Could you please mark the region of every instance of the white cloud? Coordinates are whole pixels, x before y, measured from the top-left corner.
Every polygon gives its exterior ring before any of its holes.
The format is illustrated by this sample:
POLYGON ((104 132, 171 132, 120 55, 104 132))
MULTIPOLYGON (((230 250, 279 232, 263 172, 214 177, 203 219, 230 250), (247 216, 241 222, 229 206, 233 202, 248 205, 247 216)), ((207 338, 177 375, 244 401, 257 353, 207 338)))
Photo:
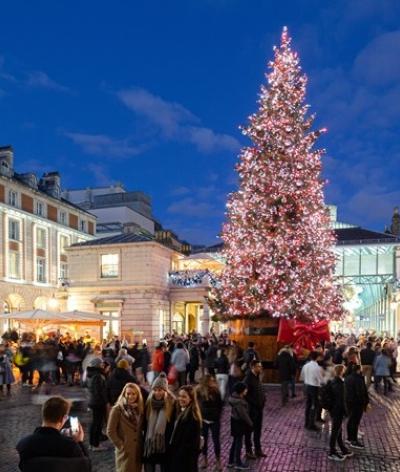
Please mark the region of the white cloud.
POLYGON ((377 37, 368 44, 358 55, 355 60, 353 70, 354 75, 358 80, 362 82, 380 86, 387 85, 397 82, 400 78, 400 31, 391 31, 383 34, 377 37))
POLYGON ((111 181, 110 177, 109 176, 105 167, 101 165, 93 163, 89 163, 87 166, 88 170, 92 173, 98 186, 106 186, 110 185, 111 181))
POLYGON ((49 77, 45 72, 41 71, 33 71, 28 73, 28 76, 25 82, 27 86, 34 88, 42 88, 62 92, 70 93, 71 89, 57 82, 49 77))
POLYGON ((236 152, 239 148, 240 144, 238 140, 230 135, 218 133, 207 127, 200 126, 200 120, 196 115, 180 104, 175 102, 169 102, 156 95, 142 88, 133 88, 117 92, 117 96, 124 105, 137 114, 143 116, 154 126, 158 128, 163 138, 174 140, 180 142, 188 142, 193 144, 200 152, 207 153, 222 151, 236 152))
POLYGON ((64 132, 64 135, 73 141, 77 145, 81 146, 84 151, 89 154, 101 156, 105 158, 109 157, 114 158, 125 158, 134 156, 140 154, 144 148, 139 146, 133 146, 129 144, 128 140, 120 140, 101 134, 88 134, 82 133, 64 132))
POLYGON ((124 105, 136 113, 144 116, 160 128, 163 134, 168 137, 172 137, 178 133, 181 124, 189 122, 197 122, 198 120, 192 113, 180 104, 173 102, 167 102, 160 97, 152 94, 143 88, 131 88, 133 89, 124 90, 117 92, 117 95, 124 105))

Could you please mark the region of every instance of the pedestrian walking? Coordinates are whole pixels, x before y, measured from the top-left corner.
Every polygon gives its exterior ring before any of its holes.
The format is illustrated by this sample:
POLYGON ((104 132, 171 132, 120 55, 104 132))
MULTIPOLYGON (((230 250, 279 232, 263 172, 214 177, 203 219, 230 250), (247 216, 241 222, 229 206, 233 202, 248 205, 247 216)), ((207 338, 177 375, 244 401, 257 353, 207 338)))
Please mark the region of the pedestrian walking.
POLYGON ((363 413, 366 411, 369 404, 369 397, 365 382, 361 372, 361 366, 358 364, 353 366, 352 371, 345 379, 345 399, 346 409, 348 413, 347 434, 349 443, 352 448, 359 449, 364 449, 364 445, 359 440, 358 436, 359 436, 358 432, 363 413))
POLYGON ((249 405, 249 412, 253 425, 253 434, 249 433, 245 435, 246 454, 249 459, 260 458, 266 456, 261 447, 261 436, 263 416, 263 410, 265 403, 265 397, 260 377, 262 370, 262 363, 255 359, 250 362, 250 368, 244 379, 247 389, 246 400, 249 405), (253 442, 254 444, 254 452, 253 449, 253 442))
POLYGON ((374 361, 376 356, 375 352, 372 348, 372 342, 367 342, 365 347, 360 351, 360 357, 362 368, 362 373, 365 379, 367 389, 370 387, 372 379, 374 361))
POLYGON ((344 443, 342 433, 342 426, 346 413, 344 387, 344 378, 345 365, 336 365, 334 369, 335 375, 334 379, 330 381, 324 388, 330 389, 330 405, 328 408, 332 421, 332 425, 329 445, 330 451, 327 459, 340 462, 353 455, 353 453, 347 449, 344 443), (336 450, 336 445, 338 445, 340 449, 340 453, 336 450))
POLYGON ((382 349, 382 351, 375 357, 373 366, 374 374, 374 386, 376 391, 378 391, 381 382, 383 379, 384 389, 384 394, 387 395, 388 391, 392 389, 390 381, 390 368, 392 364, 392 361, 386 350, 387 349, 382 349))
POLYGON ((220 348, 217 351, 217 355, 214 363, 215 375, 219 390, 221 395, 222 401, 225 401, 227 391, 230 367, 228 358, 225 354, 224 349, 220 348))
POLYGON ((317 361, 320 357, 320 353, 316 351, 310 352, 310 360, 303 366, 300 379, 304 381, 306 397, 305 416, 305 428, 314 431, 319 431, 319 428, 315 425, 316 418, 316 414, 319 409, 319 392, 323 379, 322 369, 317 361))
POLYGON ((187 368, 190 361, 189 355, 182 342, 178 342, 174 351, 171 358, 171 364, 174 365, 178 374, 178 380, 179 388, 186 384, 187 372, 187 368))
POLYGON ((107 434, 111 441, 115 447, 115 456, 116 472, 141 472, 142 468, 142 429, 144 414, 144 410, 143 401, 140 389, 135 383, 127 383, 116 403, 111 410, 107 426, 107 434))
POLYGON ((208 468, 208 437, 210 431, 213 442, 216 459, 216 470, 222 471, 221 458, 220 429, 220 422, 223 404, 220 392, 217 384, 215 378, 208 374, 201 379, 196 391, 203 422, 202 425, 202 434, 204 441, 202 452, 203 456, 203 468, 208 468))
POLYGON ((234 385, 232 394, 229 400, 229 404, 231 407, 231 430, 232 442, 229 454, 229 461, 228 468, 235 468, 238 470, 248 470, 249 466, 242 460, 241 455, 243 439, 246 434, 250 434, 253 429, 253 423, 250 417, 249 410, 249 405, 245 398, 247 391, 247 385, 243 382, 239 382, 234 385))
MULTIPOLYGON (((296 373, 296 363, 294 359, 293 355, 290 350, 290 346, 288 345, 282 348, 277 355, 276 364, 278 370, 279 378, 281 385, 281 396, 282 406, 285 406, 287 404, 289 397, 289 388, 292 384, 292 380, 296 373)), ((292 394, 293 397, 293 391, 292 394)))
POLYGON ((104 365, 101 358, 93 358, 87 368, 87 374, 86 379, 89 395, 88 405, 92 412, 92 419, 89 430, 89 449, 93 451, 101 451, 107 449, 99 444, 104 439, 102 433, 103 424, 106 422, 107 405, 108 401, 106 381, 103 369, 104 365))

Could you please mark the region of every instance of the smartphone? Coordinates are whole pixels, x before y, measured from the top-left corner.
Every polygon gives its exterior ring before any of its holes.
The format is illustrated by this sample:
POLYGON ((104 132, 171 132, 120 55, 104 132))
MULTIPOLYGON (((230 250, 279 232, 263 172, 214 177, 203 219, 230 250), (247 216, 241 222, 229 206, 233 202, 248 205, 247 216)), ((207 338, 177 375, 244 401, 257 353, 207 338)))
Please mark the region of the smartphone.
POLYGON ((73 433, 77 433, 79 430, 79 422, 77 417, 70 417, 70 422, 71 432, 73 433))

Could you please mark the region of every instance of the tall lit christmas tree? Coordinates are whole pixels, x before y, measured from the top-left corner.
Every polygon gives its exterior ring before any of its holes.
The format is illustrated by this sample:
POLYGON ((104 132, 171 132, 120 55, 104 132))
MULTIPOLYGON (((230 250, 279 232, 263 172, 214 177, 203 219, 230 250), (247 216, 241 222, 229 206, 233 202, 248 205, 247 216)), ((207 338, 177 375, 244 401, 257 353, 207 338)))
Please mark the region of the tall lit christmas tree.
POLYGON ((310 322, 322 319, 339 319, 342 315, 342 299, 339 291, 333 282, 335 262, 334 252, 335 236, 329 225, 329 214, 324 204, 323 185, 321 178, 321 157, 324 151, 313 149, 319 135, 327 130, 311 131, 314 117, 307 115, 309 106, 305 103, 307 77, 301 70, 298 56, 290 47, 291 39, 284 27, 280 47, 274 47, 275 58, 269 65, 270 71, 267 75, 268 84, 261 88, 258 112, 250 117, 250 125, 242 132, 251 139, 252 145, 242 150, 237 168, 240 182, 238 191, 231 195, 227 204, 227 219, 222 234, 226 266, 221 276, 221 285, 213 294, 212 307, 221 317, 254 316, 265 314, 272 317, 290 318, 305 322, 310 322))

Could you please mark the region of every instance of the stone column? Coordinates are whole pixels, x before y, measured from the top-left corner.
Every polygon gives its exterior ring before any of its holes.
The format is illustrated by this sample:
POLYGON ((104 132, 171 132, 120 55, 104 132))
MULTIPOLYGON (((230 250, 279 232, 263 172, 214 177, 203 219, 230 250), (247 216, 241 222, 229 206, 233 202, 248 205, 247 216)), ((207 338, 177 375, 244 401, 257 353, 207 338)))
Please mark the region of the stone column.
POLYGON ((203 307, 203 313, 201 318, 200 319, 200 324, 201 328, 200 331, 202 335, 205 335, 209 333, 210 325, 210 311, 208 303, 204 302, 203 307))

